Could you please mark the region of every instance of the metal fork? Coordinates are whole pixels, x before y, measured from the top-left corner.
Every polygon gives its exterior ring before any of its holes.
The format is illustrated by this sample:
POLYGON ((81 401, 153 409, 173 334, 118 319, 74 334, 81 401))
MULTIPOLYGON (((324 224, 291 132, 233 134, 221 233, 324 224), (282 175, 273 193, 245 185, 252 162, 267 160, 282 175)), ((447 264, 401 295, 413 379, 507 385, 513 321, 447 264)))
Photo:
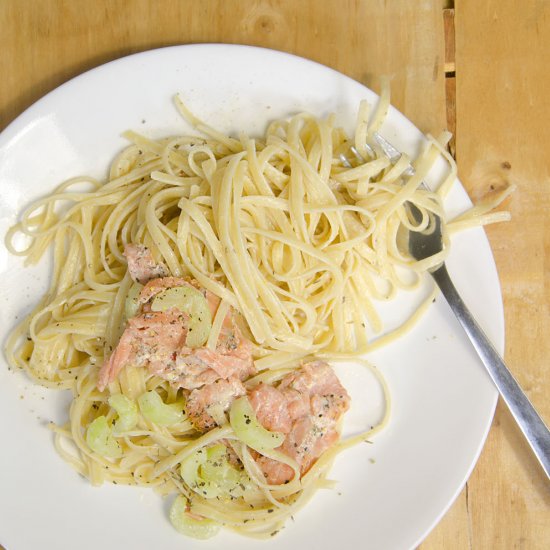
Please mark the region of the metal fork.
MULTIPOLYGON (((385 154, 394 165, 401 157, 401 152, 398 150, 382 136, 376 132, 373 135, 374 140, 378 143, 385 154)), ((413 166, 409 164, 402 174, 406 176, 411 176, 415 174, 415 170, 413 166)), ((350 149, 356 158, 361 162, 365 162, 365 160, 353 145, 350 149)), ((352 166, 348 159, 342 154, 340 154, 340 158, 345 167, 351 168, 352 166)), ((365 148, 370 156, 375 158, 375 153, 371 146, 365 143, 365 148)), ((425 184, 423 184, 424 188, 425 184)))
MULTIPOLYGON (((550 478, 550 432, 542 419, 533 406, 508 368, 463 301, 453 283, 444 263, 429 271, 469 338, 503 399, 527 440, 548 478, 550 478)), ((441 227, 441 219, 433 213, 430 217, 430 224, 424 231, 410 231, 408 247, 410 255, 417 260, 426 259, 442 251, 443 247, 441 227)), ((391 162, 395 164, 402 154, 379 134, 375 133, 374 138, 391 162)), ((420 224, 423 216, 419 209, 409 202, 409 210, 416 222, 420 224)), ((415 171, 410 164, 404 175, 414 175, 415 171)), ((352 150, 358 159, 362 158, 357 151, 352 150)), ((352 164, 344 157, 348 166, 352 164)), ((374 156, 372 149, 368 152, 374 156)))

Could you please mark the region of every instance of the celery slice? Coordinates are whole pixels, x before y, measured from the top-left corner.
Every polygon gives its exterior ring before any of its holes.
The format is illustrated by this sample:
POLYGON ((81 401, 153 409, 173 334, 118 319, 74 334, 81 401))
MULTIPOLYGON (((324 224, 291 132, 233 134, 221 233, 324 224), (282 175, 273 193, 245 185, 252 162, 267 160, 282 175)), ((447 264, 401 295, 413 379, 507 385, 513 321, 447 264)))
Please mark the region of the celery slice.
POLYGON ((189 329, 186 342, 187 346, 192 347, 199 347, 204 345, 208 339, 212 324, 211 313, 205 296, 198 290, 190 286, 171 287, 163 291, 156 295, 151 305, 152 311, 165 311, 171 308, 176 308, 189 315, 189 329))
POLYGON ((108 424, 106 417, 102 415, 96 418, 88 427, 86 435, 86 442, 91 449, 103 457, 112 458, 120 458, 123 453, 121 447, 113 435, 111 429, 108 424))
POLYGON ((152 390, 141 395, 138 399, 139 407, 143 416, 155 424, 163 426, 170 426, 183 421, 185 417, 183 411, 184 406, 183 402, 179 402, 171 404, 165 404, 159 394, 152 390))
POLYGON ((230 423, 235 433, 240 440, 250 447, 259 451, 266 449, 273 449, 280 446, 283 442, 285 438, 285 434, 278 432, 269 431, 260 424, 247 397, 244 396, 237 399, 232 403, 230 411, 230 423))
POLYGON ((184 461, 181 465, 180 471, 182 478, 188 487, 206 499, 221 497, 238 497, 242 492, 240 488, 243 483, 243 473, 232 466, 228 461, 227 448, 222 444, 217 444, 211 447, 199 449, 184 461))
POLYGON ((139 309, 139 296, 142 289, 144 285, 134 282, 131 286, 128 292, 125 302, 125 313, 126 319, 130 319, 136 315, 139 309))
POLYGON ((109 397, 108 402, 111 407, 117 412, 118 418, 115 422, 113 428, 113 432, 117 434, 130 430, 136 426, 139 417, 138 408, 135 402, 122 394, 116 394, 109 397))
POLYGON ((194 517, 187 511, 188 505, 187 499, 182 495, 178 495, 172 505, 169 513, 169 517, 172 524, 177 531, 192 538, 205 540, 214 536, 220 531, 221 526, 212 520, 206 518, 200 519, 194 517))
POLYGON ((190 488, 205 498, 215 498, 220 495, 220 491, 216 484, 202 478, 200 470, 201 466, 205 463, 208 457, 206 449, 199 449, 184 461, 182 462, 180 470, 181 477, 188 486, 190 488))
POLYGON ((232 467, 228 460, 227 449, 225 445, 221 444, 217 444, 207 449, 207 458, 200 468, 200 474, 203 479, 216 484, 225 493, 232 492, 236 485, 240 483, 241 479, 241 472, 232 467))

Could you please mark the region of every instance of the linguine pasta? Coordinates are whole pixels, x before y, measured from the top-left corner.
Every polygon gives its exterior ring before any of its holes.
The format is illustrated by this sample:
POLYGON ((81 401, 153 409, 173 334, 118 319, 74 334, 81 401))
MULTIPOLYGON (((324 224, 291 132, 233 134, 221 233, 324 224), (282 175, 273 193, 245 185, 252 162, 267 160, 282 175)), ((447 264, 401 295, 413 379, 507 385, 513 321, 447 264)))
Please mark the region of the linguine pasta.
MULTIPOLYGON (((446 258, 453 223, 443 224, 444 251, 419 263, 403 252, 402 239, 408 230, 422 230, 410 220, 404 203, 411 201, 423 212, 445 217, 442 200, 456 178, 456 165, 444 150, 446 138, 429 140, 418 159, 403 156, 394 166, 372 140, 386 113, 390 98, 385 92, 375 113, 370 113, 367 102, 360 105, 354 138, 348 137, 331 116, 324 120, 305 113, 270 123, 261 139, 225 136, 200 121, 176 98, 178 110, 196 129, 197 134, 153 140, 129 131, 125 134, 132 144, 114 160, 106 183, 83 177, 64 182, 51 194, 30 205, 5 240, 11 253, 26 257, 26 263, 36 263, 48 249, 54 250, 51 287, 32 313, 14 329, 5 348, 9 364, 24 369, 37 383, 74 392, 67 425, 53 427, 58 452, 94 485, 109 482, 152 487, 162 495, 177 494, 170 517, 178 530, 203 539, 225 526, 248 536, 270 537, 320 488, 330 486, 325 477, 336 454, 382 429, 389 419, 390 399, 383 377, 360 357, 407 331, 431 301, 432 296, 397 329, 385 334, 376 303, 417 287, 423 274, 446 258), (245 382, 246 389, 276 383, 315 357, 334 361, 352 357, 372 370, 384 390, 387 408, 379 425, 355 437, 335 443, 302 475, 295 460, 260 442, 259 427, 246 445, 224 410, 216 417, 217 426, 201 434, 186 413, 185 392, 143 367, 128 367, 102 392, 97 387, 99 370, 114 350, 126 326, 132 283, 124 254, 126 245, 143 244, 173 277, 188 277, 222 301, 205 345, 214 350, 226 313, 234 311, 241 331, 251 340, 257 373, 245 382), (283 463, 295 471, 292 481, 281 485, 267 484, 255 460, 256 453, 283 463), (448 174, 433 193, 420 184, 441 155, 449 162, 448 174), (22 233, 30 243, 23 251, 14 245, 22 233), (406 179, 403 174, 410 161, 416 174, 406 179), (223 477, 211 469, 214 464, 223 465, 223 477), (363 145, 368 142, 376 153, 372 159, 363 145), (351 167, 341 163, 341 154, 351 161, 351 167), (354 145, 361 158, 351 152, 354 145)), ((455 228, 500 220, 507 215, 489 213, 504 195, 457 219, 455 228)))

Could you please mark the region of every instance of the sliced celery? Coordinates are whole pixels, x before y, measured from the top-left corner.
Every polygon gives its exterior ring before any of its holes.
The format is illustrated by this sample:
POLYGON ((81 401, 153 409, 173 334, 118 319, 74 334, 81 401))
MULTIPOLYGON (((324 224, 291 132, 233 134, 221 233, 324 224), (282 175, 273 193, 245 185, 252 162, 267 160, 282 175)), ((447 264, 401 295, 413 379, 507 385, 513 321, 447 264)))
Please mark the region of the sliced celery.
POLYGON ((96 418, 88 427, 86 434, 86 442, 91 449, 103 457, 112 458, 120 458, 123 453, 121 447, 113 435, 110 427, 107 422, 106 417, 102 415, 96 418))
POLYGON ((247 397, 244 396, 237 399, 232 403, 230 411, 230 423, 237 437, 247 445, 252 448, 260 451, 264 449, 273 449, 281 445, 285 438, 285 434, 278 432, 269 431, 260 424, 247 397))
POLYGON ((109 397, 108 402, 111 407, 117 412, 118 417, 113 427, 113 432, 118 434, 130 430, 136 426, 139 416, 138 408, 135 402, 122 394, 116 394, 109 397))
POLYGON ((200 469, 207 459, 207 450, 203 448, 198 450, 181 463, 180 473, 185 483, 193 490, 205 498, 215 498, 219 496, 220 491, 216 484, 202 478, 200 469))
POLYGON ((244 473, 231 466, 228 460, 227 448, 222 444, 217 444, 211 447, 199 449, 184 461, 181 465, 180 473, 186 484, 193 490, 205 498, 230 497, 237 497, 242 493, 241 486, 244 490, 243 477, 244 473))
POLYGON ((192 347, 199 347, 205 344, 209 336, 212 325, 211 313, 205 296, 198 290, 190 286, 179 286, 166 289, 155 296, 151 306, 152 311, 165 311, 171 308, 176 308, 189 315, 189 329, 186 342, 187 346, 192 347))
POLYGON ((185 417, 183 411, 184 406, 183 402, 179 402, 171 404, 165 404, 159 394, 152 390, 141 395, 138 399, 139 407, 143 416, 155 424, 163 426, 170 426, 183 421, 185 417))
POLYGON ((230 493, 241 480, 241 472, 231 466, 228 460, 227 447, 222 444, 217 444, 207 449, 207 460, 201 465, 200 469, 201 477, 210 482, 214 483, 226 493, 230 493))
POLYGON ((134 282, 131 286, 128 292, 125 302, 125 314, 127 320, 133 317, 137 314, 139 307, 139 295, 144 285, 134 282))
POLYGON ((206 518, 200 519, 191 515, 188 511, 188 503, 186 498, 182 495, 178 495, 172 505, 169 513, 169 517, 172 524, 177 531, 183 534, 196 539, 207 539, 216 535, 220 530, 221 526, 212 520, 206 518))

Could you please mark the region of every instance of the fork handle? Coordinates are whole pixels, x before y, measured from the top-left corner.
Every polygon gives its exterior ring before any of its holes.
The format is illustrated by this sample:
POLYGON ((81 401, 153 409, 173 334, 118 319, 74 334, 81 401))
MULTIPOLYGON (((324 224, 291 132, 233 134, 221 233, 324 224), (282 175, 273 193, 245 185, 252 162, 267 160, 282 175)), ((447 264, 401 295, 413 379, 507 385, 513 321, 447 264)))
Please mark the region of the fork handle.
POLYGON ((444 264, 431 274, 467 334, 498 390, 543 468, 548 478, 550 478, 550 432, 544 422, 531 403, 505 364, 503 360, 476 321, 461 298, 452 281, 444 264))

